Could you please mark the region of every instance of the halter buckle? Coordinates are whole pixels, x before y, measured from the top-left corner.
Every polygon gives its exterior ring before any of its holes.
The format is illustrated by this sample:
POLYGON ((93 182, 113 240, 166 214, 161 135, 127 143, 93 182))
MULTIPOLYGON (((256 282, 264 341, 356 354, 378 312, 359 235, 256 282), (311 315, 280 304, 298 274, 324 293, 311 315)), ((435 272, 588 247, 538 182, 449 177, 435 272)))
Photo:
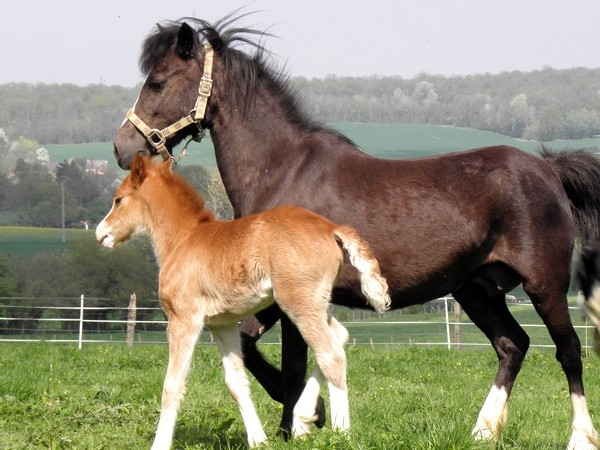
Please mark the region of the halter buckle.
POLYGON ((157 147, 164 144, 166 142, 166 138, 161 130, 154 128, 156 129, 152 129, 150 133, 146 136, 148 141, 152 146, 156 148, 157 147))

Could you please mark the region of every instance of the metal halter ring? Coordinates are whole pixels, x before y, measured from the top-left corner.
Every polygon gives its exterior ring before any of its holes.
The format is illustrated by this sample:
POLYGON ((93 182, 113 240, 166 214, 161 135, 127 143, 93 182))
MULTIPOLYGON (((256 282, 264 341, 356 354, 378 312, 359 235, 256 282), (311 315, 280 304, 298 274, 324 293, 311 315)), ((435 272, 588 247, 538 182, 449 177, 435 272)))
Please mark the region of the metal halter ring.
POLYGON ((150 144, 154 147, 157 147, 164 144, 166 142, 166 138, 161 130, 155 128, 155 129, 150 130, 152 131, 147 135, 147 139, 150 144))

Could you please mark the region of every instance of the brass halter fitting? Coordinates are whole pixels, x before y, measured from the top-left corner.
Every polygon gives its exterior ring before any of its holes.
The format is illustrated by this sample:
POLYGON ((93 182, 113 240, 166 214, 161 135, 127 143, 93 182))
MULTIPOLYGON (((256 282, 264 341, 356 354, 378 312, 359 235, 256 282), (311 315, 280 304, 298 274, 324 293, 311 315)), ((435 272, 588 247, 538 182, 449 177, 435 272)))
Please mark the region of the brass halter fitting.
MULTIPOLYGON (((210 44, 204 44, 205 58, 203 72, 199 86, 197 99, 194 107, 188 115, 161 130, 154 128, 150 128, 140 117, 136 115, 132 107, 126 114, 127 119, 144 135, 151 146, 162 156, 163 160, 171 159, 175 162, 177 161, 169 152, 165 144, 167 139, 189 125, 196 123, 200 131, 202 130, 200 123, 205 116, 208 100, 211 94, 213 82, 212 77, 212 70, 214 54, 214 50, 210 44)), ((205 134, 201 131, 200 137, 205 134)))

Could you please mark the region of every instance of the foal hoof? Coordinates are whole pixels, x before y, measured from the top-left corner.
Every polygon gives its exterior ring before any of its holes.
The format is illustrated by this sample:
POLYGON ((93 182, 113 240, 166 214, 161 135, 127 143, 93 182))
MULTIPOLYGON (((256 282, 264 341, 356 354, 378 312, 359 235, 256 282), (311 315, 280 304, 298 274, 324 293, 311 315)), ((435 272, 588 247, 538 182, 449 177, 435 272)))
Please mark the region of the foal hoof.
POLYGON ((325 404, 323 398, 319 396, 316 407, 315 412, 316 418, 317 416, 315 423, 314 423, 317 428, 321 428, 325 425, 326 421, 326 409, 325 404))

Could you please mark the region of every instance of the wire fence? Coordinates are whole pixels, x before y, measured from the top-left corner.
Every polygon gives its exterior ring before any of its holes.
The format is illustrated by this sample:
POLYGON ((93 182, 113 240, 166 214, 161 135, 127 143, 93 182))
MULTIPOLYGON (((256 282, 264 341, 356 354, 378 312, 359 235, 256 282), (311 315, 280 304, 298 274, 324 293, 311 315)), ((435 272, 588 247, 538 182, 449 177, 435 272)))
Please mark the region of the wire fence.
MULTIPOLYGON (((167 322, 158 300, 146 300, 139 307, 133 294, 128 305, 113 299, 86 297, 82 295, 78 298, 37 299, 33 298, 0 298, 0 342, 46 342, 75 344, 80 348, 85 344, 102 344, 115 343, 131 345, 144 344, 167 344, 166 330, 167 322)), ((387 346, 441 346, 451 349, 490 349, 489 341, 466 316, 452 297, 444 297, 421 305, 381 314, 365 310, 354 310, 332 305, 332 313, 350 331, 350 345, 387 346)), ((531 338, 531 347, 542 350, 555 348, 546 329, 530 303, 514 299, 508 303, 511 312, 531 338)), ((593 327, 577 307, 570 307, 571 317, 586 354, 590 353, 593 327)), ((277 325, 261 338, 261 344, 276 345, 281 343, 281 328, 277 325)), ((209 330, 203 330, 198 344, 213 344, 209 330)))

